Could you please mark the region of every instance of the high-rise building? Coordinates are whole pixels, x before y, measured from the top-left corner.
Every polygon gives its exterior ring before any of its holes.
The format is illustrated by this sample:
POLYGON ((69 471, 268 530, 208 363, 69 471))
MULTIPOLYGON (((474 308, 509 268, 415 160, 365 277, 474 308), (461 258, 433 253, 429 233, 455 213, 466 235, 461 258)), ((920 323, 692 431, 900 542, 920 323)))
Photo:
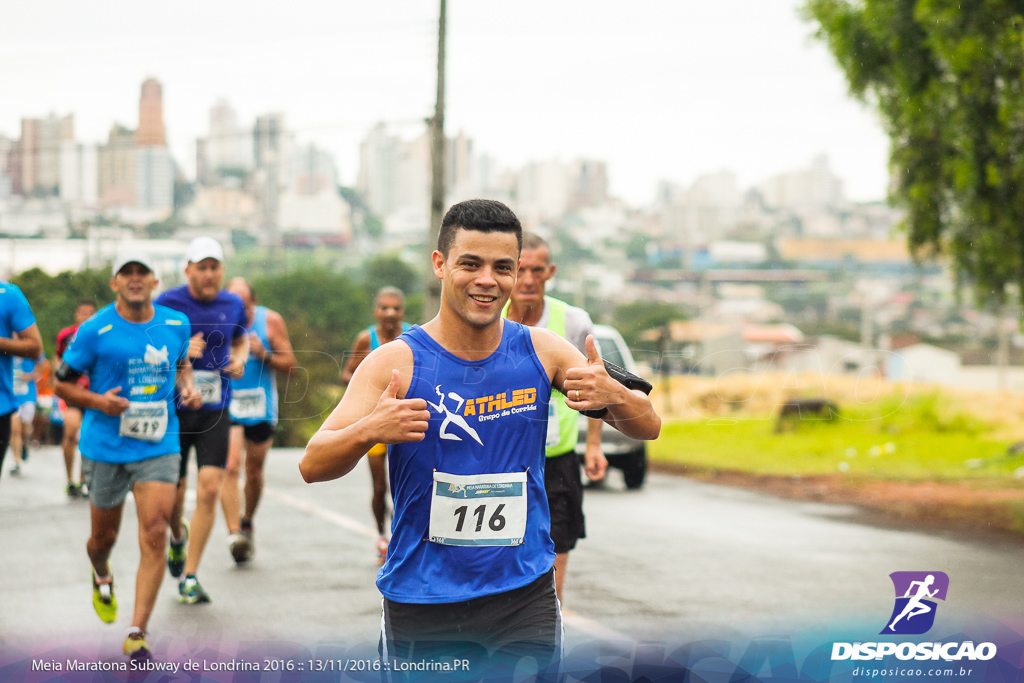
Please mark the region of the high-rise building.
POLYGON ((73 140, 74 134, 73 114, 60 118, 51 113, 46 119, 22 119, 19 145, 20 178, 18 183, 21 194, 30 194, 40 192, 46 194, 56 194, 60 181, 60 157, 63 140, 73 140))
POLYGON ((174 166, 168 148, 159 146, 140 146, 136 148, 135 165, 136 173, 135 206, 141 209, 150 209, 169 212, 173 209, 174 166))
MULTIPOLYGON (((254 167, 255 144, 252 130, 239 126, 235 110, 225 100, 220 100, 211 108, 209 130, 205 149, 207 169, 211 178, 216 177, 218 171, 225 169, 248 171, 254 167)), ((277 123, 283 127, 283 119, 277 123)))
POLYGON ((135 156, 136 150, 136 131, 115 123, 110 130, 107 144, 101 146, 98 151, 98 180, 100 201, 106 206, 135 206, 136 178, 135 156))
POLYGON ((135 167, 134 190, 136 208, 170 213, 173 208, 174 165, 167 147, 162 111, 162 85, 152 77, 142 83, 140 101, 139 126, 135 134, 135 167))
POLYGON ((139 112, 139 126, 136 132, 136 145, 141 146, 149 146, 166 147, 165 131, 162 113, 162 86, 157 80, 150 78, 143 82, 141 89, 139 112))
POLYGON ((95 204, 99 201, 98 172, 98 147, 94 144, 87 144, 77 143, 72 140, 67 140, 62 144, 60 182, 60 198, 65 201, 91 205, 95 204))

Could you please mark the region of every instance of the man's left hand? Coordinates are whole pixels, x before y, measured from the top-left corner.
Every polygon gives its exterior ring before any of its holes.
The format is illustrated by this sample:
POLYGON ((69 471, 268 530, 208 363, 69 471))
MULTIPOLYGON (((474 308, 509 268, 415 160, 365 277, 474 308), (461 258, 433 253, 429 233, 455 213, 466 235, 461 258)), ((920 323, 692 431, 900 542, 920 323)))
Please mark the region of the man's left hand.
POLYGON ((608 375, 592 335, 588 335, 585 342, 587 353, 587 366, 567 369, 562 393, 566 396, 566 405, 576 411, 598 411, 608 406, 622 403, 624 399, 621 394, 623 387, 608 375))

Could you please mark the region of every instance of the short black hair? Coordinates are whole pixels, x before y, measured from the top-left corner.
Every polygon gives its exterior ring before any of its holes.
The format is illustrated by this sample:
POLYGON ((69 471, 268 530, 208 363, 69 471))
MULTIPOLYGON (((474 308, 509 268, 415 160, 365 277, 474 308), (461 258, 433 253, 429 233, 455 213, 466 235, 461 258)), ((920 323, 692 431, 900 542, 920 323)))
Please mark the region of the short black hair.
POLYGON ((75 310, 83 306, 88 306, 96 310, 99 308, 95 300, 86 298, 81 298, 76 302, 75 310))
POLYGON ((454 241, 456 232, 459 228, 487 233, 494 232, 502 232, 515 234, 520 252, 522 248, 522 227, 520 221, 506 205, 496 200, 474 199, 458 203, 449 208, 442 221, 436 249, 446 257, 454 241))

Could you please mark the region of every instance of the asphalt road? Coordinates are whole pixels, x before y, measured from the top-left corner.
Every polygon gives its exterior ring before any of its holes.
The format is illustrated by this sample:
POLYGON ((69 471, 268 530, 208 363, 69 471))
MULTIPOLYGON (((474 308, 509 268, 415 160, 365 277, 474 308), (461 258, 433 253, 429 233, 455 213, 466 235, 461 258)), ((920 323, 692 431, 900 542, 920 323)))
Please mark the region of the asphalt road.
MULTIPOLYGON (((950 594, 935 624, 951 632, 981 615, 1024 626, 1024 544, 868 525, 852 507, 782 501, 763 495, 654 473, 642 491, 626 491, 616 471, 605 489, 587 491, 586 508, 589 535, 571 555, 564 608, 568 645, 597 640, 651 641, 790 634, 813 628, 858 628, 877 635, 893 606, 893 588, 887 574, 900 570, 940 570, 950 575, 950 594)), ((150 626, 154 648, 168 658, 206 648, 232 655, 257 641, 267 648, 353 648, 374 651, 379 627, 381 597, 373 584, 376 570, 368 468, 363 464, 340 481, 307 486, 297 472, 300 450, 278 448, 268 457, 266 494, 256 521, 257 554, 251 565, 239 569, 229 557, 223 520, 219 518, 198 575, 213 604, 187 606, 176 603, 176 585, 166 577, 150 626)), ((88 503, 66 499, 59 451, 51 447, 34 452, 19 479, 4 472, 0 486, 0 649, 37 652, 46 647, 70 647, 87 656, 112 657, 119 651, 130 617, 138 555, 136 515, 129 496, 121 536, 112 558, 122 616, 113 627, 100 622, 92 609, 89 565, 84 549, 89 527, 88 503)))

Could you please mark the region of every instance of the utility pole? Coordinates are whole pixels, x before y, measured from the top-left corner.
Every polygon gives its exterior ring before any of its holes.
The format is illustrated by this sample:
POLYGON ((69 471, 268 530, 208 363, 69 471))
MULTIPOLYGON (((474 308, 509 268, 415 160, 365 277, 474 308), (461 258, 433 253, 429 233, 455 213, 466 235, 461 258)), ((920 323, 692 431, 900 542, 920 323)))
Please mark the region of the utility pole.
MULTIPOLYGON (((441 222, 443 218, 445 198, 445 165, 444 106, 446 7, 446 0, 440 0, 437 71, 437 89, 434 116, 430 119, 431 137, 431 159, 432 175, 429 220, 426 248, 428 256, 432 253, 436 246, 441 222)), ((425 290, 422 314, 422 322, 430 321, 440 310, 441 282, 435 277, 432 268, 428 267, 425 276, 425 290)))

